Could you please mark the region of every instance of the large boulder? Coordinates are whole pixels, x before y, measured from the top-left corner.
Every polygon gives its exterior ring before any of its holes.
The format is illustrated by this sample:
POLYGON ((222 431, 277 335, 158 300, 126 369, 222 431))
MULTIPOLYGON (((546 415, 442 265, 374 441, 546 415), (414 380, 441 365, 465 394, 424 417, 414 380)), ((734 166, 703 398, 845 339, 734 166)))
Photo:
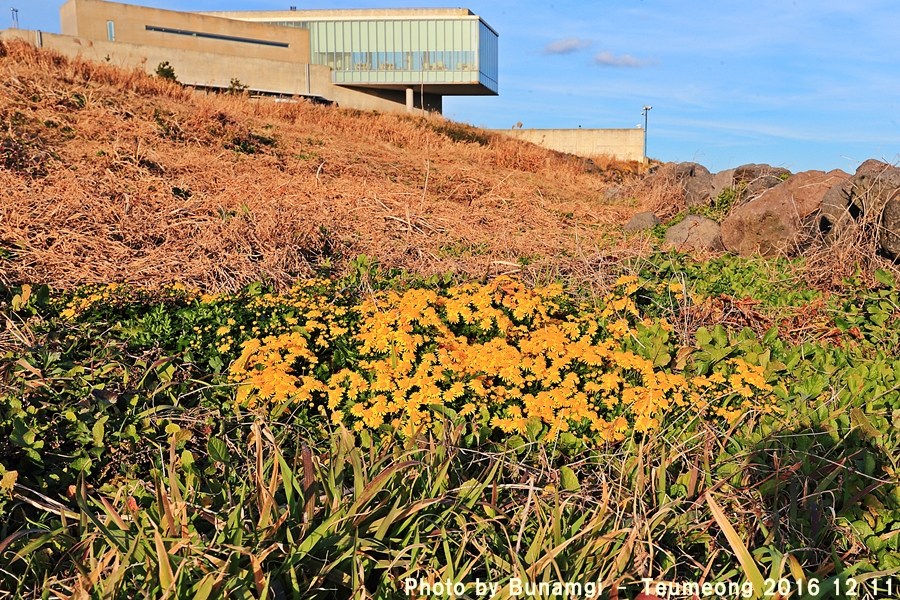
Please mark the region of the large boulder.
POLYGON ((666 231, 664 240, 666 244, 678 250, 703 249, 719 251, 724 249, 720 233, 720 225, 713 220, 697 215, 688 215, 683 220, 666 231))
POLYGON ((878 230, 878 250, 894 260, 900 257, 900 176, 900 170, 886 163, 872 159, 861 164, 854 176, 828 191, 823 199, 820 211, 815 217, 814 226, 828 243, 838 242, 846 232, 862 225, 878 230))
POLYGON ((674 166, 673 171, 675 178, 681 185, 684 192, 685 200, 687 206, 708 205, 713 188, 713 179, 712 175, 707 168, 697 163, 679 163, 674 166))
POLYGON ((767 164, 747 164, 736 168, 732 176, 732 183, 730 187, 743 190, 742 197, 751 198, 757 196, 766 190, 779 184, 791 175, 789 170, 779 167, 773 167, 767 164))
POLYGON ((830 189, 841 184, 851 176, 839 169, 827 173, 820 171, 809 171, 796 174, 763 192, 760 196, 735 208, 721 224, 722 242, 727 250, 746 256, 754 254, 770 256, 791 252, 801 241, 804 222, 821 207, 823 198, 830 189))

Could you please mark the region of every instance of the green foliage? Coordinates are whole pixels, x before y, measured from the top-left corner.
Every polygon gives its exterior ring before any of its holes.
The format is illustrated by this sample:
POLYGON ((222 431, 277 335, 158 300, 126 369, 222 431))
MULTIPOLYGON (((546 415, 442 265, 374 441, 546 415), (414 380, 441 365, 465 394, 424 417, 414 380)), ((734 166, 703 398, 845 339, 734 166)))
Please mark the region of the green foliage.
POLYGON ((701 215, 716 221, 720 222, 729 214, 731 210, 744 195, 746 192, 746 184, 741 184, 735 188, 727 187, 715 198, 711 199, 711 203, 692 207, 689 212, 701 215))
MULTIPOLYGON (((661 579, 736 581, 746 577, 750 560, 764 577, 817 578, 822 586, 859 579, 871 594, 874 575, 900 567, 900 490, 897 459, 900 442, 900 291, 891 273, 878 271, 874 288, 853 281, 827 297, 800 284, 794 262, 728 257, 697 263, 682 254, 659 254, 625 267, 640 276, 638 289, 630 295, 645 322, 635 321, 631 349, 674 375, 707 376, 732 356, 761 367, 778 400, 778 414, 747 413, 726 427, 673 408, 656 431, 629 435, 620 443, 588 452, 569 431, 547 444, 540 424, 500 441, 449 410, 431 434, 402 442, 377 432, 352 434, 329 424, 314 407, 287 406, 254 414, 234 405, 234 390, 224 374, 248 338, 294 331, 303 315, 295 301, 302 295, 350 309, 373 290, 450 286, 453 275, 426 278, 382 267, 375 258, 359 256, 346 277, 317 282, 286 296, 257 283, 236 293, 207 296, 178 287, 152 292, 129 286, 87 286, 67 293, 40 286, 0 287, 0 306, 6 323, 0 343, 0 568, 0 589, 23 597, 36 588, 68 596, 80 580, 91 597, 324 597, 323 587, 346 597, 397 598, 404 577, 452 576, 459 581, 489 580, 502 585, 518 572, 538 581, 634 581, 649 568, 661 579), (661 317, 676 325, 674 332, 660 326, 661 317)), ((359 359, 351 342, 316 352, 323 369, 337 369, 359 359)))
POLYGON ((160 62, 155 71, 156 75, 161 78, 170 81, 177 82, 177 77, 175 73, 174 67, 170 65, 168 61, 160 62))
POLYGON ((227 89, 227 93, 231 95, 242 95, 250 87, 244 84, 237 78, 232 78, 227 89))
POLYGON ((447 137, 455 142, 468 143, 474 143, 484 147, 490 144, 491 137, 482 130, 465 124, 449 121, 439 124, 428 123, 428 127, 435 132, 447 137))

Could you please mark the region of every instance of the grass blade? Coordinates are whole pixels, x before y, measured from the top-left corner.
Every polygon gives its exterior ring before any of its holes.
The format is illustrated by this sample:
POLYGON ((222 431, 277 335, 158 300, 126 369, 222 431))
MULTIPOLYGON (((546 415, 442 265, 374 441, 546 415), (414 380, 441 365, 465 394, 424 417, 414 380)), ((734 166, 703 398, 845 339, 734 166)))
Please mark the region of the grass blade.
POLYGON ((708 491, 705 495, 707 503, 715 520, 725 535, 731 547, 754 589, 752 598, 759 598, 765 587, 765 580, 750 552, 743 543, 740 537, 728 520, 724 512, 713 499, 708 491))

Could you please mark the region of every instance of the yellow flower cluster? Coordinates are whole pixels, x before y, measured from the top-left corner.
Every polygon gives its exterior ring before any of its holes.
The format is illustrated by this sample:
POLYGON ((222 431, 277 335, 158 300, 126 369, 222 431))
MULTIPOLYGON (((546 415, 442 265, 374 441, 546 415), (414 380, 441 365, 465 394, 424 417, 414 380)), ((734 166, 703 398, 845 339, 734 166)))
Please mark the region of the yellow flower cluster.
POLYGON ((773 402, 762 369, 736 358, 725 361, 710 376, 689 378, 654 365, 654 361, 625 347, 657 324, 664 334, 672 328, 667 322, 642 319, 632 296, 640 288, 637 279, 626 277, 617 282, 622 291, 606 298, 601 311, 576 312, 558 285, 530 289, 515 279, 499 278, 486 285, 468 284, 439 292, 425 289, 382 293, 360 303, 352 319, 346 310, 302 307, 302 327, 296 331, 244 342, 242 355, 231 367, 231 376, 241 384, 237 401, 251 405, 260 399, 275 402, 323 400, 333 422, 347 424, 358 430, 388 426, 405 437, 430 428, 442 415, 455 414, 508 434, 524 434, 538 424, 549 440, 567 431, 588 444, 623 440, 629 430, 645 432, 658 427, 661 416, 672 407, 709 412, 730 421, 750 409, 769 410, 773 402), (316 346, 323 351, 340 336, 355 346, 358 360, 347 368, 317 378, 312 374, 319 361, 309 346, 317 329, 316 346))
MULTIPOLYGON (((259 400, 275 403, 292 402, 308 402, 323 398, 328 389, 312 372, 319 362, 316 353, 330 350, 336 338, 348 334, 347 309, 332 304, 327 297, 315 291, 322 287, 322 281, 300 281, 285 295, 268 293, 253 297, 246 306, 257 317, 251 321, 251 333, 258 336, 241 343, 241 355, 230 367, 231 380, 239 383, 237 401, 253 408, 259 400), (262 335, 263 331, 277 327, 288 332, 262 335)), ((244 332, 245 326, 238 326, 234 318, 230 318, 214 332, 222 343, 218 348, 221 353, 229 350, 236 337, 244 332)))
POLYGON ((298 363, 311 367, 318 362, 317 357, 309 349, 305 338, 298 332, 266 337, 261 341, 255 337, 242 344, 242 354, 231 366, 231 376, 241 382, 237 396, 237 401, 252 407, 258 399, 279 403, 289 401, 299 402, 311 400, 313 391, 321 391, 325 388, 318 380, 308 374, 297 374, 295 370, 298 363))
POLYGON ((60 313, 60 316, 66 319, 70 319, 100 303, 107 303, 118 295, 119 291, 124 287, 120 284, 109 284, 102 286, 96 286, 92 292, 86 296, 73 298, 60 313))
POLYGON ((65 319, 71 319, 99 305, 111 306, 130 302, 137 298, 176 298, 190 300, 198 295, 200 291, 187 289, 182 283, 175 283, 155 292, 140 288, 127 283, 113 283, 109 284, 85 286, 79 289, 79 293, 66 303, 65 308, 60 312, 60 316, 65 319))

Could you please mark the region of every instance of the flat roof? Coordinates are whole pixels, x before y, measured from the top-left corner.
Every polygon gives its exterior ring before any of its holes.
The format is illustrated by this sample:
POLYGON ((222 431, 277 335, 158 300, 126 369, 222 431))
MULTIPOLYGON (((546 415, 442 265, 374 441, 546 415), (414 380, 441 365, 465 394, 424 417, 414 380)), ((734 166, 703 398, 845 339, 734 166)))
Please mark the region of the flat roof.
POLYGON ((329 21, 352 20, 393 20, 439 18, 470 18, 477 19, 499 38, 498 32, 481 18, 469 9, 463 8, 399 8, 397 9, 348 9, 268 11, 219 11, 197 12, 196 14, 240 20, 268 22, 277 21, 329 21))
POLYGON ((385 19, 410 18, 463 17, 477 16, 470 10, 465 8, 399 8, 395 9, 321 9, 299 10, 257 11, 221 11, 199 12, 198 14, 245 20, 345 20, 378 18, 385 19))

